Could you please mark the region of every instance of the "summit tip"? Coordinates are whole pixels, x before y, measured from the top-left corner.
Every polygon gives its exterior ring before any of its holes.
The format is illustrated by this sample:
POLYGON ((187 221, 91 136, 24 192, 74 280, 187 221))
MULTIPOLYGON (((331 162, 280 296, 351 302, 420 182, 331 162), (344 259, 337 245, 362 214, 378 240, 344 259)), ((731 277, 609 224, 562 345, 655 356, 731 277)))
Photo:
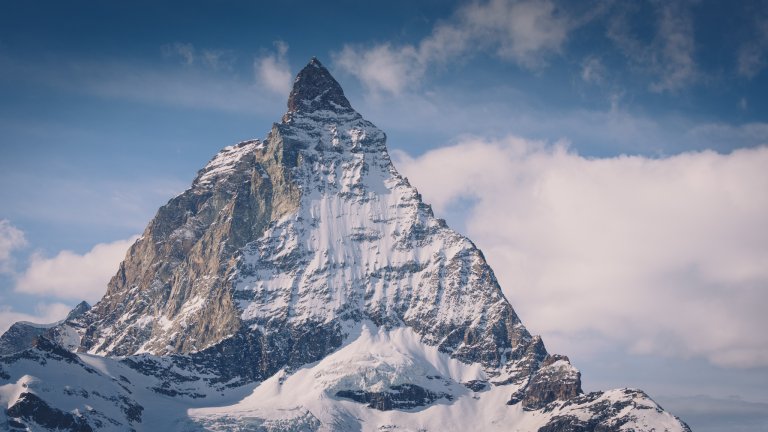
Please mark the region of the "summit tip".
POLYGON ((339 84, 316 57, 312 57, 308 63, 298 74, 294 82, 288 101, 288 112, 310 112, 320 110, 348 110, 352 108, 339 84))

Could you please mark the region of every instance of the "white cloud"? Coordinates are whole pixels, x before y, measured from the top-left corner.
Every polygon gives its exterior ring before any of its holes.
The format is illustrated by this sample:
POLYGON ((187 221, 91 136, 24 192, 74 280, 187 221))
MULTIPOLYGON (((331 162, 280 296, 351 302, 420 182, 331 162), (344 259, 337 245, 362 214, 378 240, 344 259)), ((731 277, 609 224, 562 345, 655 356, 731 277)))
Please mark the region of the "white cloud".
POLYGON ((12 252, 17 249, 24 247, 27 243, 24 233, 20 230, 12 225, 8 220, 2 219, 4 220, 0 220, 0 273, 12 273, 13 269, 14 261, 12 256, 12 252))
POLYGON ((690 15, 690 11, 686 10, 684 2, 663 3, 660 12, 658 37, 661 50, 655 58, 660 74, 659 80, 651 84, 650 89, 655 92, 672 91, 688 85, 694 80, 697 72, 695 62, 693 58, 695 45, 692 19, 690 15))
MULTIPOLYGON (((82 76, 75 73, 69 77, 72 81, 82 83, 82 91, 102 97, 139 101, 165 105, 219 110, 237 113, 270 112, 275 101, 264 97, 262 89, 253 83, 230 76, 222 76, 187 68, 183 70, 168 70, 125 64, 114 65, 92 64, 88 66, 91 76, 82 76)), ((59 82, 54 78, 49 82, 57 86, 70 87, 71 83, 59 82)), ((62 75, 68 75, 68 71, 63 71, 62 75)), ((42 77, 44 81, 49 77, 42 77)))
POLYGON ((367 49, 358 47, 346 46, 333 57, 336 65, 360 79, 368 91, 375 94, 383 91, 395 94, 399 94, 408 86, 418 81, 424 73, 424 65, 417 52, 412 46, 406 46, 395 48, 388 44, 383 44, 367 49))
POLYGON ((549 0, 538 1, 530 0, 521 1, 491 0, 486 4, 477 3, 471 4, 459 12, 460 26, 467 26, 473 38, 495 46, 497 54, 502 58, 510 59, 525 67, 536 68, 543 65, 547 55, 560 51, 562 45, 565 41, 571 25, 568 18, 549 0))
POLYGON ((549 55, 560 51, 569 31, 574 27, 575 23, 550 0, 490 0, 486 2, 476 2, 459 9, 449 21, 439 23, 433 27, 431 33, 416 45, 406 44, 397 46, 387 43, 366 47, 346 45, 340 52, 334 55, 334 62, 342 69, 360 79, 369 91, 374 93, 383 91, 397 94, 420 80, 429 66, 444 63, 462 56, 471 55, 479 49, 492 52, 500 58, 512 61, 525 68, 534 69, 544 66, 549 55))
POLYGON ((551 146, 513 137, 494 141, 468 138, 453 146, 430 151, 418 158, 396 153, 399 168, 441 214, 463 197, 473 203, 465 221, 469 236, 484 250, 506 293, 530 330, 541 333, 550 343, 594 333, 635 353, 705 357, 715 364, 730 366, 768 366, 768 334, 758 330, 768 327, 763 305, 768 304, 768 199, 768 147, 719 154, 711 151, 686 153, 660 159, 631 156, 596 159, 582 157, 561 144, 551 146))
POLYGON ((16 311, 8 306, 0 306, 0 335, 4 333, 13 323, 20 321, 24 321, 42 324, 49 324, 64 319, 73 307, 60 303, 38 303, 34 309, 34 313, 25 313, 16 311))
POLYGON ((293 76, 290 70, 286 57, 288 49, 288 45, 281 41, 276 41, 275 45, 277 52, 273 54, 266 55, 255 60, 254 64, 254 68, 257 78, 262 84, 267 89, 283 96, 287 96, 291 89, 293 76))
POLYGON ((161 49, 164 55, 168 57, 180 57, 185 65, 192 65, 195 61, 195 50, 194 46, 190 43, 181 43, 177 42, 177 43, 166 45, 164 45, 161 49))
POLYGON ((60 252, 50 259, 34 253, 30 259, 30 265, 24 273, 20 275, 16 282, 15 291, 28 294, 52 296, 59 298, 78 300, 85 300, 92 303, 98 300, 104 293, 111 277, 116 273, 119 264, 124 258, 127 250, 135 242, 137 236, 130 239, 98 244, 89 251, 82 255, 66 250, 60 252))
POLYGON ((735 396, 724 398, 717 398, 709 396, 697 395, 698 396, 672 397, 653 398, 668 410, 683 419, 694 429, 698 432, 719 432, 723 431, 736 432, 748 432, 759 431, 768 429, 768 403, 747 401, 735 396))

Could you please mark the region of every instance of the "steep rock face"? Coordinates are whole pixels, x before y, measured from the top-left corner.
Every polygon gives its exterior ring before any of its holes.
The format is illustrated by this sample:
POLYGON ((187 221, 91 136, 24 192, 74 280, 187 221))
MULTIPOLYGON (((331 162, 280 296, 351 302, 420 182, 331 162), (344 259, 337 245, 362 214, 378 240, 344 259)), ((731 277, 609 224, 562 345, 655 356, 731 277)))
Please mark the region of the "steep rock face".
POLYGON ((570 364, 569 357, 555 354, 547 357, 527 383, 513 394, 508 404, 513 405, 522 402, 523 409, 531 411, 544 408, 549 404, 556 401, 570 400, 582 394, 580 372, 570 364))
POLYGON ((149 352, 157 354, 194 352, 207 348, 236 333, 240 328, 239 314, 232 299, 231 278, 236 270, 240 249, 253 239, 259 237, 270 222, 294 210, 300 193, 288 179, 289 169, 283 162, 287 152, 278 137, 273 137, 269 147, 257 140, 245 142, 224 149, 199 173, 192 187, 163 206, 140 238, 130 249, 118 272, 109 283, 106 295, 80 321, 85 328, 82 349, 93 353, 119 355, 149 352))

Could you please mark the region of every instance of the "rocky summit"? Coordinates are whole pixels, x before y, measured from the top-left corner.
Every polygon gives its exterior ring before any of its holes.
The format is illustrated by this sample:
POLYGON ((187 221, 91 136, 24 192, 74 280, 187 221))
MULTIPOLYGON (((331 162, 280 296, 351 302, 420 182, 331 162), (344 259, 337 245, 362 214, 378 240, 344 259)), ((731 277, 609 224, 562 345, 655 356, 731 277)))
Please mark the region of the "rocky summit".
POLYGON ((353 109, 339 84, 316 58, 297 75, 288 100, 288 111, 266 136, 223 148, 197 175, 190 188, 164 205, 130 249, 97 305, 80 304, 64 321, 48 325, 16 324, 0 339, 0 430, 136 430, 373 431, 690 431, 682 421, 666 412, 640 390, 625 389, 583 394, 580 374, 563 355, 549 354, 540 338, 529 333, 506 298, 479 248, 436 216, 411 184, 397 172, 388 154, 385 134, 353 109))

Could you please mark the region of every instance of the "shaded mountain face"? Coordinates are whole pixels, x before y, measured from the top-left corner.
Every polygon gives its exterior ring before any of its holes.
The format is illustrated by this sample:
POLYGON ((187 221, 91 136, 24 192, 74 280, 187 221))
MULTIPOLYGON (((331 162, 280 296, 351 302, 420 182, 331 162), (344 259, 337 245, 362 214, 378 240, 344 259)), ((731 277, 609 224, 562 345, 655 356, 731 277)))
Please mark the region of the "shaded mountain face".
POLYGON ((395 170, 387 151, 385 134, 353 109, 335 78, 314 58, 297 76, 288 101, 288 111, 263 140, 245 141, 221 150, 198 174, 190 188, 161 207, 111 279, 104 297, 92 308, 81 305, 64 321, 40 333, 24 326, 10 356, 0 357, 0 378, 15 390, 5 403, 7 424, 54 424, 93 429, 150 428, 225 430, 366 430, 384 427, 436 430, 473 429, 573 431, 616 430, 626 424, 639 430, 685 431, 687 427, 640 392, 627 390, 583 395, 580 374, 565 356, 548 354, 540 338, 528 333, 502 292, 491 268, 475 245, 436 217, 412 185, 395 170), (89 376, 85 381, 99 390, 94 400, 92 388, 67 385, 63 396, 49 383, 62 381, 54 366, 89 376), (175 417, 159 413, 172 400, 175 417), (404 416, 401 424, 389 412, 404 416))

